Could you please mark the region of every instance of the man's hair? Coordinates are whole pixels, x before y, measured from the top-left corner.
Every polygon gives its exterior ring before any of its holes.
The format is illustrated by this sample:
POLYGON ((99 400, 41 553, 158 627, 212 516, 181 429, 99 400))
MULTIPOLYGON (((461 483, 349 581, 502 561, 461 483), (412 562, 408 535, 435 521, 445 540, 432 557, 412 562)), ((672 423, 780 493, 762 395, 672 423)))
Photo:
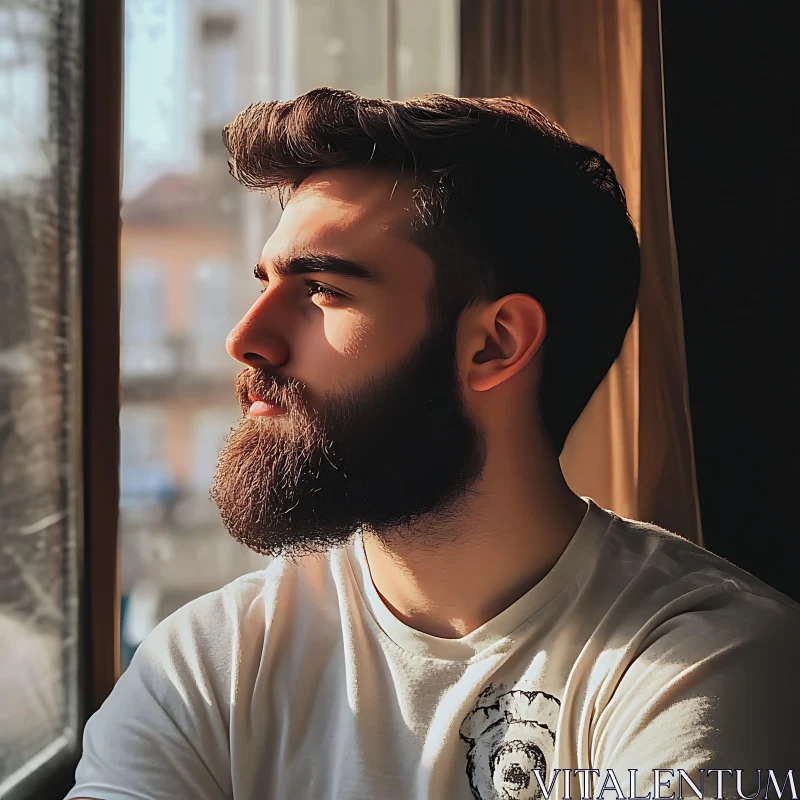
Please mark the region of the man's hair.
POLYGON ((514 293, 530 294, 540 302, 547 317, 547 332, 542 349, 538 412, 557 453, 561 453, 568 433, 618 355, 635 310, 641 265, 637 236, 626 207, 625 194, 608 162, 598 153, 571 140, 564 130, 531 106, 508 98, 467 99, 434 93, 402 102, 364 98, 348 91, 320 87, 289 101, 252 104, 223 129, 231 174, 248 189, 277 190, 280 202, 316 170, 335 167, 376 167, 413 180, 414 220, 410 236, 435 264, 434 308, 443 320, 453 322, 468 305, 514 293))

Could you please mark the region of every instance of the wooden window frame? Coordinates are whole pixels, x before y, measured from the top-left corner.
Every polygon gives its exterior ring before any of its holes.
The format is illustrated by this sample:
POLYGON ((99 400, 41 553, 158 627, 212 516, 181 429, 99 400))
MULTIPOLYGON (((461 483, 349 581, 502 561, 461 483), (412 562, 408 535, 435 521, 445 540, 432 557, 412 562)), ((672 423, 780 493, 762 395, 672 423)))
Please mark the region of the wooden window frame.
POLYGON ((105 701, 120 673, 119 652, 120 602, 117 576, 119 497, 120 326, 120 203, 123 97, 123 34, 124 0, 85 0, 86 76, 82 217, 83 253, 82 294, 83 298, 84 362, 83 432, 84 452, 84 538, 87 639, 85 709, 87 718, 105 701))

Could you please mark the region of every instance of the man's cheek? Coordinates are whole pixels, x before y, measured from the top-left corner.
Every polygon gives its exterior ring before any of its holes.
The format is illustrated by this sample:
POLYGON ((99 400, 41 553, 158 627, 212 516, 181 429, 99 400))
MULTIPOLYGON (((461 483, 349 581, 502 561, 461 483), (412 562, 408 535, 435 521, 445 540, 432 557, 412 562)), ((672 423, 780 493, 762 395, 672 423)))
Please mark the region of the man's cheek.
MULTIPOLYGON (((368 358, 371 350, 378 356, 385 344, 375 337, 374 322, 369 318, 355 310, 347 309, 330 309, 322 312, 324 316, 324 324, 325 338, 329 347, 340 358, 351 360, 358 358, 368 358)), ((323 362, 320 366, 322 370, 334 368, 334 364, 323 362)))

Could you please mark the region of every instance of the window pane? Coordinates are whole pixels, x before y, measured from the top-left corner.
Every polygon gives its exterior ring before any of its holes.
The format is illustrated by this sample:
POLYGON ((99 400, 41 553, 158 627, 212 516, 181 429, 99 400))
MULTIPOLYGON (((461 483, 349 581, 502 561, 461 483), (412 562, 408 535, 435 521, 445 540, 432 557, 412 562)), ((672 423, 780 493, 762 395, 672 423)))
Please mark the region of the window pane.
POLYGON ((122 387, 121 544, 123 665, 152 627, 178 606, 245 573, 265 566, 267 560, 234 541, 224 530, 208 493, 220 448, 241 414, 234 396, 234 380, 240 366, 225 353, 225 335, 259 295, 251 270, 281 213, 277 202, 243 189, 228 175, 220 128, 251 102, 289 98, 320 85, 351 89, 367 96, 387 96, 390 73, 396 75, 398 96, 431 91, 455 92, 457 0, 437 0, 435 13, 427 0, 206 0, 194 4, 172 0, 126 0, 126 75, 122 252, 122 387))
POLYGON ((77 739, 77 508, 80 496, 79 309, 76 304, 78 271, 77 196, 80 141, 78 6, 74 3, 45 0, 35 3, 7 0, 0 11, 0 312, 0 700, 0 796, 77 739))

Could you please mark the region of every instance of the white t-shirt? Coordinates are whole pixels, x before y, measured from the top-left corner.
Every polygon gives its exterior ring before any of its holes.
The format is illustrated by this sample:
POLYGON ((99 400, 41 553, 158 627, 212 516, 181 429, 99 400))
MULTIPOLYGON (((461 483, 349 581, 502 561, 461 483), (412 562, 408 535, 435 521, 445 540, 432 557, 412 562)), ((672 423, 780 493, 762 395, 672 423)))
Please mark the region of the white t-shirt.
MULTIPOLYGON (((68 796, 113 800, 265 800, 275 798, 347 800, 454 800, 539 797, 535 769, 556 798, 601 794, 607 800, 630 795, 631 779, 640 798, 653 792, 655 769, 682 769, 706 797, 715 797, 720 776, 725 796, 736 797, 735 773, 702 773, 708 769, 738 770, 743 794, 756 793, 759 767, 764 791, 771 779, 791 798, 789 775, 800 792, 800 690, 797 679, 800 606, 726 561, 654 525, 617 517, 586 498, 587 514, 557 564, 530 592, 463 639, 440 639, 407 627, 388 610, 373 585, 359 535, 348 547, 293 563, 283 558, 187 605, 160 624, 142 645, 102 708, 88 721, 76 786, 68 796), (566 791, 567 770, 594 769, 599 773, 571 773, 566 791)), ((662 798, 679 791, 677 773, 656 773, 662 798)), ((693 788, 681 779, 683 796, 696 797, 693 788)))

